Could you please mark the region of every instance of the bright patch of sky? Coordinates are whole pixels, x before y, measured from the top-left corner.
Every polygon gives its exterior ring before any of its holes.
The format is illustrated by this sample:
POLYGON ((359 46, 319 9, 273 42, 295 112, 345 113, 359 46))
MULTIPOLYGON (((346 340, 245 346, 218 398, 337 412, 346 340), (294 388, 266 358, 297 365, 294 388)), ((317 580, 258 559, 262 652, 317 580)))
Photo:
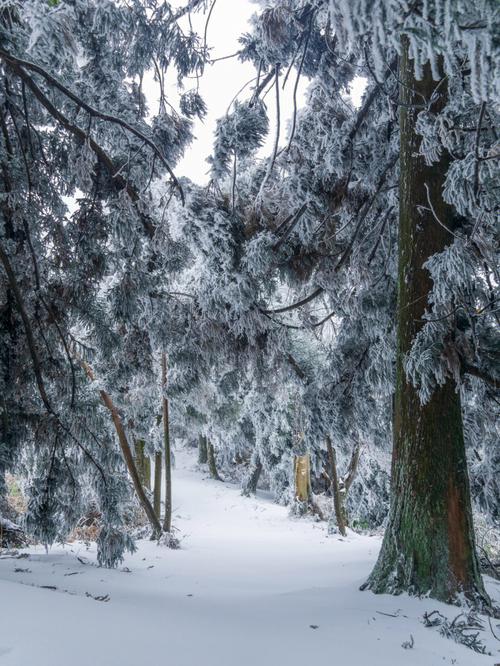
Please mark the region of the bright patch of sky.
MULTIPOLYGON (((243 33, 251 31, 250 20, 256 9, 255 4, 249 0, 216 0, 206 32, 207 41, 214 64, 208 65, 199 81, 191 79, 192 87, 199 90, 208 108, 208 112, 203 121, 196 121, 194 129, 195 139, 176 168, 177 175, 186 176, 200 184, 206 184, 209 179, 209 166, 206 161, 212 150, 216 120, 226 114, 235 98, 242 100, 246 99, 251 95, 256 73, 252 65, 248 63, 243 63, 236 57, 225 58, 240 50, 239 38, 243 33)), ((284 90, 280 90, 280 103, 281 123, 280 144, 286 143, 290 128, 290 121, 293 115, 293 91, 296 76, 294 72, 289 78, 284 90)), ((268 93, 264 93, 270 119, 270 131, 266 142, 259 152, 259 157, 265 157, 272 153, 276 129, 276 101, 274 85, 268 93)), ((183 19, 181 25, 185 30, 189 30, 189 19, 194 31, 203 36, 205 32, 207 13, 196 12, 183 19)), ((152 79, 145 82, 145 92, 153 111, 156 110, 159 96, 157 87, 152 79)), ((365 79, 358 78, 354 83, 351 95, 355 105, 359 104, 365 85, 365 79)), ((298 86, 297 103, 298 108, 303 104, 308 83, 303 77, 298 86)), ((171 5, 180 7, 185 5, 186 0, 173 0, 171 5)), ((174 100, 176 96, 174 80, 170 90, 174 100)), ((186 91, 190 88, 186 82, 186 91)))

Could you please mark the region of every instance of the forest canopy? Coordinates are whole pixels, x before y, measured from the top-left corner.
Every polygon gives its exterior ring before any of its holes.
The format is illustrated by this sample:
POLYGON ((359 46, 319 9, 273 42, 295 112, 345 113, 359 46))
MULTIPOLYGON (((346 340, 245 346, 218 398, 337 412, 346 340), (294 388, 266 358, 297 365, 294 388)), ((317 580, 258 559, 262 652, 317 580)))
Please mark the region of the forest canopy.
POLYGON ((263 486, 295 515, 320 515, 334 531, 384 529, 379 559, 365 586, 376 592, 424 594, 445 602, 467 601, 476 608, 492 611, 481 573, 484 563, 473 521, 498 533, 500 516, 499 102, 499 8, 497 0, 269 0, 257 2, 251 31, 239 37, 238 63, 254 68, 254 79, 235 82, 238 92, 216 124, 206 187, 177 169, 209 107, 198 84, 214 61, 206 30, 216 1, 194 0, 172 4, 163 0, 3 0, 0 7, 0 520, 19 522, 27 538, 48 546, 66 539, 85 516, 98 515, 98 562, 115 568, 134 547, 139 512, 148 533, 172 543, 171 442, 197 447, 212 476, 237 479, 246 495, 263 486), (10 475, 20 480, 27 505, 18 516, 8 504, 10 475), (358 106, 350 93, 360 77, 366 86, 358 106), (293 103, 287 110, 281 102, 286 87, 293 103), (163 515, 160 489, 167 488, 163 515))

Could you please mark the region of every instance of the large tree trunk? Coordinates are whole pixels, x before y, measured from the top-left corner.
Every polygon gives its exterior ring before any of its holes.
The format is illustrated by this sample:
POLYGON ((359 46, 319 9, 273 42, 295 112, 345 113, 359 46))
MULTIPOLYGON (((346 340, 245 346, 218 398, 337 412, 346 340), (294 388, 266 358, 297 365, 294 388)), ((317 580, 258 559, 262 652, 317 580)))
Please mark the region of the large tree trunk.
POLYGON ((168 398, 166 397, 167 379, 167 367, 166 354, 162 353, 162 376, 163 398, 163 420, 164 442, 165 472, 165 513, 163 527, 164 531, 171 532, 172 510, 172 491, 171 468, 171 447, 169 431, 169 409, 168 398))
POLYGON ((400 64, 400 187, 397 366, 393 432, 392 491, 389 520, 378 561, 365 586, 378 593, 408 593, 426 595, 447 602, 457 601, 461 594, 481 607, 488 603, 481 578, 475 548, 468 477, 462 423, 460 397, 451 379, 436 390, 426 404, 422 405, 416 390, 408 381, 404 369, 404 359, 423 323, 422 317, 428 305, 428 295, 432 286, 431 277, 423 265, 430 256, 443 250, 453 241, 450 232, 437 221, 436 217, 449 228, 454 226, 452 209, 443 201, 442 194, 449 157, 444 153, 438 162, 428 167, 419 153, 420 141, 415 125, 423 98, 429 101, 434 90, 437 98, 431 109, 438 112, 446 103, 447 87, 445 79, 438 83, 433 82, 429 66, 425 66, 422 81, 415 80, 413 63, 408 54, 408 44, 405 39, 400 64))

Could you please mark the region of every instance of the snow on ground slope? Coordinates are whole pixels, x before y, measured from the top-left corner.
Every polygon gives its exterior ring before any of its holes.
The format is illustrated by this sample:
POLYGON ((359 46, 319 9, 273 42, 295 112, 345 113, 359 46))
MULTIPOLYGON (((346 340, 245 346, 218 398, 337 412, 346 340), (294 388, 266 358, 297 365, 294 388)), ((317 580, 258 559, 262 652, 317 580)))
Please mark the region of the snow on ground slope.
MULTIPOLYGON (((0 559, 0 666, 139 666, 143 664, 177 666, 306 666, 313 664, 368 666, 438 666, 446 663, 461 666, 492 666, 500 662, 500 644, 485 630, 486 644, 495 656, 483 656, 441 637, 436 630, 425 628, 420 620, 424 612, 438 609, 453 618, 459 611, 429 600, 375 595, 357 590, 373 566, 380 544, 379 538, 351 534, 345 539, 327 536, 324 523, 289 519, 287 509, 273 504, 266 497, 242 498, 237 487, 207 479, 188 453, 178 452, 174 481, 174 521, 182 536, 182 548, 175 552, 141 540, 137 553, 127 558, 122 568, 112 571, 95 566, 95 552, 78 543, 52 549, 47 555, 42 548, 30 548, 28 557, 0 559), (401 647, 413 635, 414 648, 401 647)), ((489 581, 489 590, 500 598, 500 584, 489 581)))

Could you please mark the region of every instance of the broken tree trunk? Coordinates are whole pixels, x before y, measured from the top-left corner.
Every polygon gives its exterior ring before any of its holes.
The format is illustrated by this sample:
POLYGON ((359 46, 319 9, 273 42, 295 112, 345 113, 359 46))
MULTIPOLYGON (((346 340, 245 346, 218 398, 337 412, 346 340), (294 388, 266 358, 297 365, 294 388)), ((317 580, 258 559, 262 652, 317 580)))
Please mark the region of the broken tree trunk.
POLYGON ((310 480, 310 457, 309 453, 304 455, 299 455, 295 456, 294 463, 295 495, 295 499, 300 502, 308 502, 310 498, 311 487, 310 480))

